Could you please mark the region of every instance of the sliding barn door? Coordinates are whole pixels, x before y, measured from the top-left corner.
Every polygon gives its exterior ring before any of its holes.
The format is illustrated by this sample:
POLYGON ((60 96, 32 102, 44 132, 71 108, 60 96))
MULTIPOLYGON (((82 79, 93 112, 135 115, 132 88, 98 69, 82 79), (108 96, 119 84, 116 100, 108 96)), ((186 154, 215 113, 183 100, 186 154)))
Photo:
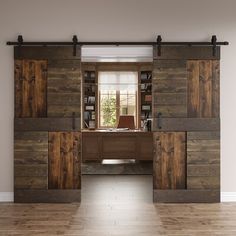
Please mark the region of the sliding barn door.
POLYGON ((220 143, 219 80, 219 70, 220 72, 219 60, 220 48, 217 48, 215 56, 211 47, 184 47, 172 47, 161 47, 161 56, 158 56, 156 48, 154 48, 153 91, 153 135, 154 149, 153 172, 154 202, 220 202, 220 143))
POLYGON ((15 202, 67 202, 80 201, 81 177, 81 135, 80 131, 81 113, 81 71, 80 48, 77 48, 76 56, 73 56, 73 47, 38 47, 15 47, 15 113, 14 136, 14 195, 15 202))

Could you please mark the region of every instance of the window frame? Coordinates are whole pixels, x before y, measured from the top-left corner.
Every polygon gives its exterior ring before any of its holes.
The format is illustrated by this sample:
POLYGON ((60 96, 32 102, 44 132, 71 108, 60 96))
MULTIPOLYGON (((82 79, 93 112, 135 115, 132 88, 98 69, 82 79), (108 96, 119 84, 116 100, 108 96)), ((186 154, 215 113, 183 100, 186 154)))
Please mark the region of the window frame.
MULTIPOLYGON (((139 114, 139 101, 138 97, 139 91, 139 71, 137 70, 99 70, 98 73, 98 87, 97 85, 98 93, 98 128, 101 129, 114 128, 113 126, 102 126, 101 123, 101 112, 100 108, 101 100, 101 95, 99 87, 99 73, 106 72, 117 72, 115 73, 124 72, 133 72, 137 74, 137 88, 135 94, 135 128, 137 129, 139 126, 139 118, 138 120, 139 114)), ((116 89, 116 123, 115 127, 118 125, 118 122, 120 114, 120 91, 117 91, 116 89)))

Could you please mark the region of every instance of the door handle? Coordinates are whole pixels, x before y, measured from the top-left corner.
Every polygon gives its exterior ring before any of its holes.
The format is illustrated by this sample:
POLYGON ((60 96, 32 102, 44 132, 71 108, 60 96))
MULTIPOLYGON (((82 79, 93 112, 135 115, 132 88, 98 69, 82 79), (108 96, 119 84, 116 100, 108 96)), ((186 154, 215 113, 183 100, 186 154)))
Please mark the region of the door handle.
POLYGON ((75 112, 73 112, 72 115, 72 130, 75 130, 76 126, 75 119, 75 112))
POLYGON ((162 129, 162 114, 160 111, 157 115, 158 120, 157 118, 157 123, 158 129, 162 129))

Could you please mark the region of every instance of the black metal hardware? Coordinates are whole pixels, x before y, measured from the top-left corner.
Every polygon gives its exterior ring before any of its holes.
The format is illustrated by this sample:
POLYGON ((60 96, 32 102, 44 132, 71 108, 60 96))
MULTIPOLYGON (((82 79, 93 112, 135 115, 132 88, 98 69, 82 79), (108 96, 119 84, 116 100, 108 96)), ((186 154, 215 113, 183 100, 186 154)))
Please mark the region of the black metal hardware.
MULTIPOLYGON (((91 42, 65 42, 24 42, 22 41, 21 45, 28 46, 72 46, 75 44, 80 46, 85 45, 90 46, 88 45, 100 46, 104 45, 111 46, 116 46, 120 45, 131 46, 153 46, 157 45, 157 41, 155 42, 95 42, 97 41, 91 42)), ((161 46, 212 46, 212 42, 162 42, 161 40, 161 46)), ((226 41, 222 42, 216 42, 215 45, 217 46, 224 45, 228 45, 230 44, 226 41)), ((19 42, 12 42, 10 41, 5 44, 15 46, 19 45, 19 42)))
POLYGON ((162 129, 162 114, 160 111, 157 115, 158 120, 157 118, 158 125, 157 123, 158 126, 158 129, 162 129))
POLYGON ((157 56, 161 56, 161 44, 162 40, 161 35, 158 35, 157 40, 157 56))
POLYGON ((211 40, 213 47, 213 55, 215 58, 216 54, 216 46, 217 40, 216 35, 213 35, 211 40))
POLYGON ((76 126, 75 117, 75 112, 73 112, 72 115, 72 130, 75 130, 76 126))
POLYGON ((17 44, 18 42, 18 53, 20 56, 21 48, 21 47, 23 43, 23 36, 22 35, 18 35, 17 44))
POLYGON ((76 50, 77 52, 76 48, 78 41, 78 39, 76 35, 74 35, 72 39, 73 43, 73 56, 76 56, 76 50))

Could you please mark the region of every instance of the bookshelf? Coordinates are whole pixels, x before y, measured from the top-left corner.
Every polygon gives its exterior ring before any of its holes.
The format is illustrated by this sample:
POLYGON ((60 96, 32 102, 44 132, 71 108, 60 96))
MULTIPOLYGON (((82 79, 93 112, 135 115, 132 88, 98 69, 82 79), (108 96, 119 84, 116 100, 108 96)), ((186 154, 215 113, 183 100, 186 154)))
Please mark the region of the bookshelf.
POLYGON ((95 129, 96 127, 96 104, 97 90, 97 86, 96 71, 85 70, 84 72, 83 70, 83 123, 82 127, 85 129, 95 129))
POLYGON ((141 109, 141 119, 140 117, 141 123, 141 127, 142 129, 144 125, 144 121, 149 118, 152 118, 152 71, 141 71, 140 78, 140 85, 141 103, 140 101, 141 109))

